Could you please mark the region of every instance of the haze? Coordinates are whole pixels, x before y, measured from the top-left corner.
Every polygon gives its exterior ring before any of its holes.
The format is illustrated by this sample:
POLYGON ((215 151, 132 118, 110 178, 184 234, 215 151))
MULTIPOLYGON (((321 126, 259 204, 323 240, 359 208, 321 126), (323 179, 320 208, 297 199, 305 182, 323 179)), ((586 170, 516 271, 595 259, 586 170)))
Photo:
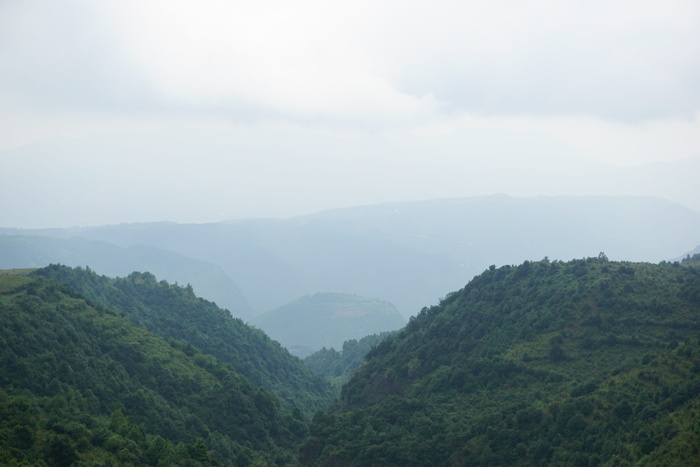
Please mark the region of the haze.
POLYGON ((693 1, 551 2, 471 1, 238 2, 200 1, 45 2, 31 1, 0 3, 0 162, 2 169, 0 224, 4 227, 51 227, 159 220, 206 222, 245 217, 288 217, 330 208, 383 202, 504 193, 515 196, 554 195, 658 195, 700 212, 700 49, 700 4, 693 1))

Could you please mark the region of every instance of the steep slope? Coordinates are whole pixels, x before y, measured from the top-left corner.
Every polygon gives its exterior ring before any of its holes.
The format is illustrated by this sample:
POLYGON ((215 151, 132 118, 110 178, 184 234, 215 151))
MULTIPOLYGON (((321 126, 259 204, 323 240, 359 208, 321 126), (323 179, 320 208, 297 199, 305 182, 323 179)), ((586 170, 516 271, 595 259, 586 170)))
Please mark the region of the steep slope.
POLYGON ((613 263, 603 257, 567 262, 526 262, 519 266, 493 267, 473 279, 466 287, 446 297, 438 306, 423 309, 402 331, 378 345, 342 391, 339 405, 331 413, 317 415, 302 453, 303 465, 568 465, 696 465, 700 448, 700 293, 700 270, 677 264, 613 263))
POLYGON ((246 319, 253 315, 251 307, 240 290, 226 274, 217 266, 211 263, 186 257, 177 253, 167 251, 154 247, 135 245, 121 247, 110 243, 80 238, 57 238, 35 235, 0 235, 0 269, 45 267, 50 264, 62 264, 74 267, 90 265, 98 273, 113 277, 127 275, 134 271, 149 271, 161 279, 184 284, 191 284, 201 296, 229 310, 234 316, 246 319))
POLYGON ((182 341, 223 362, 231 365, 234 370, 248 378, 251 382, 277 394, 286 410, 297 408, 308 417, 331 402, 332 391, 329 385, 261 331, 250 327, 209 301, 196 297, 191 286, 182 287, 158 280, 150 273, 133 273, 126 277, 113 279, 98 275, 88 269, 52 265, 32 273, 68 285, 91 301, 119 312, 134 323, 147 329, 157 335, 182 341))
POLYGON ((255 317, 251 322, 265 331, 269 335, 287 347, 291 352, 303 357, 324 347, 342 348, 344 342, 351 339, 358 339, 371 334, 399 329, 405 324, 405 320, 392 304, 386 301, 349 294, 333 293, 319 293, 312 295, 307 295, 279 308, 255 317))
POLYGON ((1 273, 0 278, 0 455, 0 464, 12 465, 247 465, 253 462, 292 464, 294 446, 305 433, 305 423, 298 417, 282 413, 273 395, 233 371, 230 367, 186 344, 157 337, 107 308, 91 304, 69 287, 37 276, 30 277, 1 273))
POLYGON ((304 358, 304 363, 314 372, 326 376, 338 392, 349 380, 354 372, 364 361, 366 356, 372 348, 391 335, 395 334, 397 331, 369 335, 359 339, 352 339, 344 342, 340 350, 324 348, 304 358))

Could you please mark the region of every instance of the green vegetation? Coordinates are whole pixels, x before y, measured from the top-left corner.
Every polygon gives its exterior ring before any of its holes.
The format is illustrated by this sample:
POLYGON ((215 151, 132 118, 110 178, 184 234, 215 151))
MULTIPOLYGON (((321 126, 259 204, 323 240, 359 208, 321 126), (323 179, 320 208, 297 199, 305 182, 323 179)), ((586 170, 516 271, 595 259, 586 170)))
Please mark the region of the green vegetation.
POLYGON ((700 266, 700 253, 696 253, 691 256, 689 255, 681 261, 681 264, 685 266, 692 266, 696 267, 700 266))
POLYGON ((377 334, 373 334, 362 338, 358 340, 354 339, 344 342, 341 351, 337 351, 333 348, 328 349, 324 347, 320 350, 310 355, 304 359, 304 363, 314 372, 326 376, 338 393, 344 384, 348 382, 355 371, 364 361, 369 351, 387 337, 396 333, 395 331, 377 334))
POLYGON ((260 331, 250 328, 210 302, 197 298, 190 287, 159 281, 150 273, 136 273, 114 280, 85 269, 54 266, 32 272, 21 270, 0 272, 0 465, 291 465, 341 466, 631 465, 697 465, 700 454, 700 270, 692 257, 680 263, 648 264, 610 261, 602 256, 566 262, 545 260, 489 269, 433 307, 425 308, 399 331, 345 342, 340 352, 328 347, 305 359, 318 376, 260 331), (355 371, 333 406, 324 406, 333 394, 327 376, 337 385, 355 371), (306 418, 320 408, 309 425, 306 418))
POLYGON ((54 234, 70 236, 72 238, 53 238, 42 235, 0 235, 0 269, 19 267, 44 267, 50 264, 61 264, 69 266, 82 266, 89 265, 94 270, 111 277, 124 276, 134 271, 148 271, 160 278, 170 282, 191 283, 199 295, 217 303, 220 307, 230 310, 233 315, 245 319, 253 315, 251 307, 239 289, 219 267, 211 263, 186 257, 171 251, 160 249, 158 245, 151 247, 134 244, 122 247, 111 243, 75 237, 75 231, 61 234, 60 230, 50 231, 54 234))
POLYGON ((405 325, 405 320, 390 302, 343 293, 318 293, 313 295, 306 295, 284 306, 261 315, 253 319, 252 323, 261 328, 269 335, 283 344, 293 353, 302 357, 322 348, 341 347, 346 340, 358 339, 371 334, 399 329, 405 325))
POLYGON ((5 274, 0 276, 0 465, 237 465, 294 465, 295 446, 305 435, 306 427, 299 410, 284 415, 274 394, 252 384, 226 364, 184 342, 158 337, 130 322, 119 313, 95 303, 89 303, 70 287, 36 276, 5 274))
POLYGON ((326 381, 314 374, 298 359, 292 356, 276 342, 262 332, 247 325, 213 303, 197 297, 189 285, 184 287, 157 280, 152 274, 134 272, 127 277, 114 279, 98 275, 88 269, 52 265, 36 271, 35 275, 52 279, 69 286, 93 304, 117 311, 137 325, 146 329, 159 336, 178 340, 229 365, 257 386, 261 386, 280 397, 283 410, 290 411, 297 407, 309 419, 319 408, 324 408, 332 401, 333 391, 326 381))
POLYGON ((602 253, 599 257, 565 262, 526 262, 519 266, 491 267, 461 290, 449 295, 437 306, 423 309, 406 327, 374 348, 345 387, 335 408, 317 414, 301 452, 302 465, 466 465, 475 466, 498 465, 698 465, 700 446, 700 269, 673 264, 611 263, 602 253))

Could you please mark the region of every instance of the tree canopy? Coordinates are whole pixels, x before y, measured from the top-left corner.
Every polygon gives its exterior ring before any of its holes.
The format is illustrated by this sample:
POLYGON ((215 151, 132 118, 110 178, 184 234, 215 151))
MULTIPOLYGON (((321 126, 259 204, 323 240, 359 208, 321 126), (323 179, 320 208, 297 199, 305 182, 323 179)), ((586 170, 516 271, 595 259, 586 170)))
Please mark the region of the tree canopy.
POLYGON ((159 337, 127 320, 119 312, 91 303, 67 286, 43 278, 0 274, 0 464, 9 465, 179 465, 189 462, 198 462, 190 465, 250 465, 256 462, 294 464, 294 448, 307 432, 301 413, 283 413, 275 396, 234 371, 230 366, 182 341, 159 337))
POLYGON ((423 309, 405 328, 376 346, 342 391, 337 406, 316 416, 302 451, 301 463, 307 465, 629 465, 641 462, 647 465, 690 465, 697 462, 700 443, 700 270, 673 263, 653 264, 612 262, 603 256, 566 262, 539 261, 488 269, 462 289, 446 296, 439 305, 423 309))

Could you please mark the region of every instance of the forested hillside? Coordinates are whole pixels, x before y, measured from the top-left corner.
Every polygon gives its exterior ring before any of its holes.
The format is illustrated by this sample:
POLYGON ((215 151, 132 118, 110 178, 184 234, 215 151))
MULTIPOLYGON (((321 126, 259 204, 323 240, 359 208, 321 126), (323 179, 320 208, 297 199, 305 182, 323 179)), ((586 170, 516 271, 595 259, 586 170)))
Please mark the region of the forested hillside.
POLYGON ((686 266, 692 266, 696 267, 700 266, 700 253, 695 253, 695 254, 691 256, 689 255, 681 261, 681 265, 682 264, 686 266))
POLYGON ((250 328, 210 302, 196 297, 191 287, 167 284, 144 272, 113 280, 86 269, 52 266, 39 270, 0 274, 0 464, 37 465, 316 465, 320 466, 505 465, 696 465, 700 455, 700 273, 695 256, 678 263, 613 262, 603 256, 566 262, 545 260, 489 269, 409 321, 404 328, 388 335, 346 342, 340 353, 328 348, 307 361, 318 373, 345 379, 356 365, 360 365, 332 407, 317 412, 309 429, 305 419, 332 398, 330 385, 258 330, 250 328), (363 364, 358 362, 368 347, 372 347, 363 364))
POLYGON ((152 274, 135 272, 124 278, 110 278, 98 275, 88 269, 52 265, 32 273, 39 276, 52 279, 69 286, 93 303, 115 310, 136 324, 162 337, 176 339, 226 363, 253 383, 275 393, 280 399, 285 410, 297 408, 309 419, 319 408, 325 408, 332 400, 332 390, 326 381, 311 372, 298 358, 294 357, 260 330, 250 327, 213 303, 197 297, 191 286, 180 286, 157 280, 152 274))
POLYGON ((3 273, 0 277, 0 465, 236 465, 295 464, 296 445, 307 432, 300 412, 283 413, 273 393, 250 383, 228 365, 184 342, 158 337, 97 302, 88 301, 68 286, 37 276, 30 277, 3 273))
POLYGON ((377 346, 342 391, 337 407, 315 417, 310 436, 302 449, 301 462, 305 465, 473 465, 571 465, 698 465, 700 446, 700 270, 675 263, 658 264, 613 262, 603 256, 567 262, 552 261, 526 262, 518 266, 491 267, 460 290, 447 296, 439 305, 424 309, 403 329, 377 346))
POLYGON ((324 347, 342 347, 345 341, 364 337, 371 334, 396 330, 404 326, 406 321, 392 304, 383 300, 342 293, 317 293, 312 295, 306 295, 283 306, 255 317, 251 322, 265 331, 269 336, 278 341, 296 355, 304 357, 324 347))
POLYGON ((398 331, 390 331, 366 336, 360 339, 352 339, 345 341, 339 350, 324 347, 320 350, 304 358, 304 362, 310 369, 316 373, 326 376, 339 393, 342 386, 347 383, 357 368, 364 362, 365 358, 369 351, 387 337, 396 333, 398 331))

